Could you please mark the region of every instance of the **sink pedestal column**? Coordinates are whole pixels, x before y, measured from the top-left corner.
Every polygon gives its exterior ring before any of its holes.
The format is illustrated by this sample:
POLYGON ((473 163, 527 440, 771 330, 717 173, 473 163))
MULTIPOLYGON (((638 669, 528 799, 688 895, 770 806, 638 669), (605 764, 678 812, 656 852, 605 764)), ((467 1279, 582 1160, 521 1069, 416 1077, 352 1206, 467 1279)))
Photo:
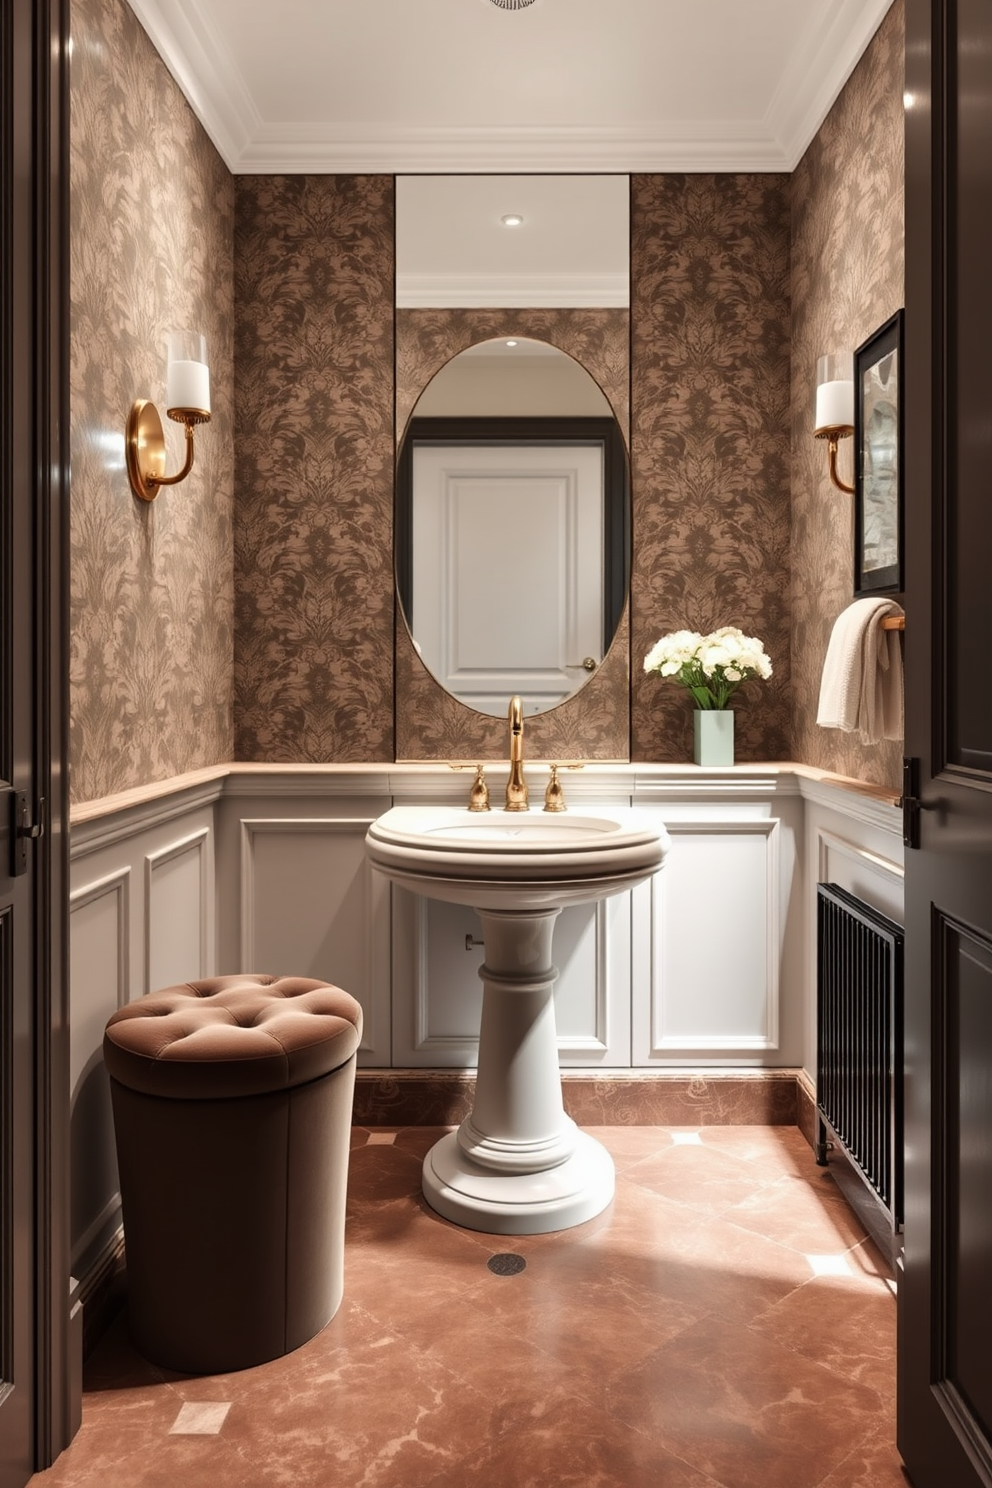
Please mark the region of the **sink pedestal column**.
POLYGON ((484 991, 474 1109, 455 1133, 448 1134, 427 1153, 423 1169, 423 1190, 428 1203, 444 1217, 467 1228, 507 1235, 544 1233, 577 1225, 600 1213, 614 1198, 613 1161, 602 1145, 580 1131, 563 1110, 553 1000, 557 970, 551 962, 552 935, 559 908, 527 911, 479 910, 485 945, 485 962, 480 970, 484 991))

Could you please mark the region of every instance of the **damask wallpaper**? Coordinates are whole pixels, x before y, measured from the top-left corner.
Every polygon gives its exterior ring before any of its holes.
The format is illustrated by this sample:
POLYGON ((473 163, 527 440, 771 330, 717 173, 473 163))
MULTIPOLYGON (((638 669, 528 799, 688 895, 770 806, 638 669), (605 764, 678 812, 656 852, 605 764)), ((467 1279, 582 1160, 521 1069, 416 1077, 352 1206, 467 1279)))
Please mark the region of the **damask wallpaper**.
POLYGON ((239 478, 236 495, 236 757, 241 760, 280 762, 386 761, 393 759, 393 568, 392 564, 393 420, 393 181, 385 176, 242 176, 236 182, 236 424, 239 478))
POLYGON ((789 178, 780 174, 634 176, 631 207, 633 567, 631 597, 632 759, 662 762, 692 760, 692 708, 683 688, 643 671, 643 657, 660 635, 683 628, 701 632, 732 624, 762 639, 775 669, 771 681, 748 683, 735 700, 736 758, 740 761, 784 759, 790 756, 789 457, 789 178))
MULTIPOLYGON (((399 310, 396 317, 397 431, 399 439, 418 397, 436 372, 460 350, 487 339, 512 335, 547 341, 574 357, 597 381, 610 403, 626 440, 629 434, 629 312, 623 309, 441 309, 399 310)), ((401 613, 396 616, 396 705, 397 757, 401 759, 502 759, 506 753, 506 726, 498 720, 478 714, 449 696, 427 671, 415 651, 401 613)), ((627 759, 629 750, 628 697, 629 628, 625 611, 614 642, 598 670, 574 698, 547 713, 527 720, 527 752, 533 758, 576 759, 627 759)))
MULTIPOLYGON (((92 799, 222 760, 341 761, 502 753, 491 724, 450 703, 418 667, 393 602, 391 523, 394 439, 426 379, 465 343, 509 331, 508 312, 400 312, 394 381, 392 180, 387 177, 230 177, 124 0, 72 0, 71 241, 72 558, 71 747, 73 801, 92 799), (123 465, 123 423, 133 398, 164 393, 165 333, 173 327, 203 329, 210 349, 214 419, 199 435, 192 477, 146 508, 131 496, 123 465), (394 738, 394 644, 398 655, 394 738)), ((614 311, 521 312, 511 328, 555 342, 577 357, 602 385, 629 437, 635 504, 630 626, 579 700, 528 726, 531 755, 623 757, 673 762, 691 758, 691 710, 676 688, 642 672, 643 655, 664 630, 736 623, 764 640, 775 677, 744 689, 736 706, 738 759, 791 758, 896 787, 899 745, 866 746, 814 723, 820 671, 833 619, 851 598, 851 501, 829 485, 823 448, 811 438, 816 357, 856 345, 902 303, 902 0, 897 1, 794 175, 635 176, 632 181, 632 326, 614 311)), ((169 424, 170 468, 180 464, 182 432, 169 424)))
MULTIPOLYGON (((905 29, 903 0, 896 0, 858 66, 791 178, 792 218, 792 487, 793 533, 791 553, 793 649, 793 758, 828 770, 899 790, 902 750, 897 741, 864 746, 855 735, 820 728, 815 723, 822 666, 834 620, 853 599, 853 498, 836 489, 828 478, 825 446, 813 438, 816 361, 821 354, 854 349, 904 303, 904 237, 903 60, 905 29)), ((841 449, 841 474, 852 481, 852 442, 841 449)))
POLYGON ((233 557, 233 180, 124 0, 72 0, 71 141, 71 557, 70 748, 72 801, 92 799, 230 758, 232 747, 233 557), (164 416, 166 335, 173 328, 205 333, 212 374, 213 420, 196 434, 196 465, 187 480, 147 505, 132 496, 124 466, 124 425, 134 398, 152 398, 163 412, 171 473, 182 465, 183 431, 164 416))

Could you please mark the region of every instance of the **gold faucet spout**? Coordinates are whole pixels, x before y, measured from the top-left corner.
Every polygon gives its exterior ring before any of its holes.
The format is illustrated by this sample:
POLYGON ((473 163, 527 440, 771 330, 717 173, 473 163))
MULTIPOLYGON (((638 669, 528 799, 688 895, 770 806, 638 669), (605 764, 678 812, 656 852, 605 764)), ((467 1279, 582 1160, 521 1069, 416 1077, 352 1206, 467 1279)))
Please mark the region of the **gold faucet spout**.
POLYGON ((525 782, 523 772, 523 709, 522 700, 518 694, 510 698, 508 715, 510 771, 506 789, 505 806, 506 811, 525 811, 529 809, 528 798, 528 788, 525 782))

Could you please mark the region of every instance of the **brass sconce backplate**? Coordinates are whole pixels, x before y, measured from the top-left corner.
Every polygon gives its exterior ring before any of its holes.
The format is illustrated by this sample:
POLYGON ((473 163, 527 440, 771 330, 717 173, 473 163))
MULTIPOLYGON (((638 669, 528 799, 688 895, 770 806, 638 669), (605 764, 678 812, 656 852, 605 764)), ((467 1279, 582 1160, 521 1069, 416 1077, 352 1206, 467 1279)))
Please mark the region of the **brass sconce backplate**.
POLYGON ((182 468, 175 475, 165 476, 166 449, 163 427, 156 405, 148 401, 136 400, 129 413, 126 429, 126 465, 131 486, 135 495, 147 503, 153 501, 162 486, 177 485, 189 475, 194 462, 194 430, 197 425, 210 421, 210 413, 204 409, 178 408, 167 410, 170 418, 184 425, 186 454, 182 468))
POLYGON ((148 400, 136 400, 132 406, 126 427, 126 462, 129 479, 134 493, 146 502, 154 501, 165 474, 166 452, 163 426, 156 406, 148 400))

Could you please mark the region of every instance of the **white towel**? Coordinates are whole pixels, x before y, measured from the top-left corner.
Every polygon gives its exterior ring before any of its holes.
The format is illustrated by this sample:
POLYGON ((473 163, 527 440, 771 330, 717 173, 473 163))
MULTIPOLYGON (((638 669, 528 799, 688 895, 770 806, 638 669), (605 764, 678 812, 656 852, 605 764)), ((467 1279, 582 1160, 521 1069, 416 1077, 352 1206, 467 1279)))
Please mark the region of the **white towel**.
POLYGON ((823 668, 817 720, 818 725, 858 733, 864 743, 878 743, 882 739, 903 738, 903 672, 899 632, 882 630, 881 621, 886 616, 898 616, 904 613, 898 603, 880 598, 866 598, 855 601, 842 612, 834 624, 823 668))

